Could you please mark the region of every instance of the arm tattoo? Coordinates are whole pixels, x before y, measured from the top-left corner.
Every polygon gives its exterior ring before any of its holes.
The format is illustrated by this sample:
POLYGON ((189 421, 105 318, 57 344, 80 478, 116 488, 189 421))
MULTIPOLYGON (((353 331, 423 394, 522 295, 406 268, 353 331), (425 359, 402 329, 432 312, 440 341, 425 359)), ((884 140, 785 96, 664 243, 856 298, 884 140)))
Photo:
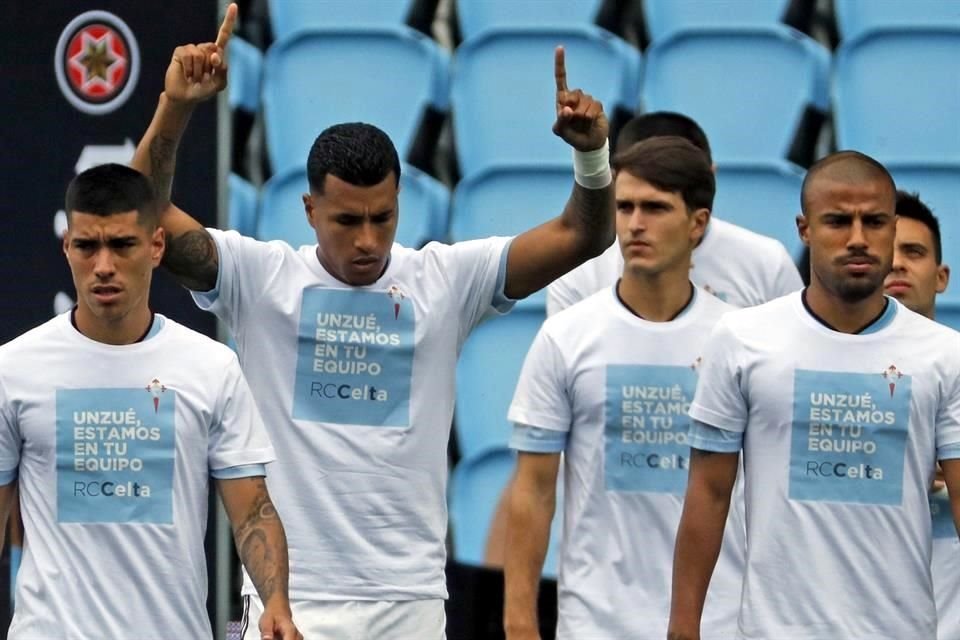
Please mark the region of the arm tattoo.
POLYGON ((263 478, 257 478, 258 492, 243 521, 235 527, 234 536, 240 559, 250 576, 261 599, 265 604, 277 591, 286 594, 288 581, 288 563, 286 542, 281 522, 267 492, 263 478))
POLYGON ((158 199, 163 202, 169 202, 171 198, 172 184, 174 175, 177 147, 177 140, 158 134, 150 143, 149 150, 151 175, 156 189, 158 199))
POLYGON ((216 286, 218 271, 218 252, 214 241, 208 232, 202 228, 188 231, 177 236, 168 238, 166 250, 162 262, 180 284, 194 291, 209 291, 216 286))
POLYGON ((614 199, 612 189, 588 189, 576 183, 570 202, 572 206, 572 224, 584 230, 589 238, 603 251, 609 246, 614 227, 612 216, 615 211, 614 199))

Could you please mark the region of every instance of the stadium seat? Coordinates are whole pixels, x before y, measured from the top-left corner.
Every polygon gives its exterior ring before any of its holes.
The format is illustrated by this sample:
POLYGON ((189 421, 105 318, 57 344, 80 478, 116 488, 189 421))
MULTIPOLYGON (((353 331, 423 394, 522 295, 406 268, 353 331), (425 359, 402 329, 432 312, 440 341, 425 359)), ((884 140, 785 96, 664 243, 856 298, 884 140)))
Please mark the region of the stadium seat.
POLYGON ((776 24, 782 22, 793 0, 643 0, 643 13, 649 36, 654 42, 676 31, 690 28, 716 26, 735 28, 745 26, 776 24))
POLYGON ((779 240, 794 258, 798 257, 802 249, 795 222, 796 217, 800 212, 800 201, 801 187, 804 174, 803 170, 787 162, 762 164, 720 164, 717 168, 717 188, 713 210, 718 217, 756 232, 779 240))
POLYGON ((512 428, 507 419, 507 414, 527 351, 544 319, 544 311, 540 309, 517 309, 507 315, 491 318, 483 322, 473 331, 464 344, 457 364, 457 378, 455 435, 460 453, 465 458, 487 449, 507 446, 512 428))
POLYGON ((933 28, 875 30, 843 43, 837 54, 834 80, 835 124, 838 148, 855 149, 874 156, 912 162, 945 161, 960 163, 960 53, 960 29, 933 28))
POLYGON ((315 137, 325 128, 336 123, 363 121, 379 126, 390 135, 402 159, 408 159, 429 109, 442 113, 447 108, 448 58, 430 39, 406 26, 391 27, 349 28, 301 31, 272 45, 266 56, 263 99, 268 155, 274 171, 279 172, 304 164, 315 137))
POLYGON ((828 79, 829 73, 829 53, 824 47, 797 31, 785 26, 769 25, 745 27, 734 30, 718 28, 700 28, 677 32, 652 45, 647 52, 642 98, 644 111, 674 111, 684 113, 698 122, 709 135, 714 159, 718 162, 786 159, 791 155, 791 148, 811 111, 825 114, 829 107, 828 79))
MULTIPOLYGON (((955 273, 960 272, 960 164, 941 164, 913 165, 892 160, 883 162, 892 174, 898 188, 912 193, 917 192, 921 200, 930 207, 940 223, 944 262, 955 269, 955 273)), ((960 281, 953 281, 948 287, 946 291, 938 297, 938 302, 960 308, 960 281)))
POLYGON ((392 26, 409 24, 416 18, 416 22, 428 22, 433 12, 429 11, 430 15, 414 16, 426 11, 425 6, 431 4, 416 0, 268 0, 269 14, 275 39, 281 39, 303 29, 338 27, 355 28, 369 26, 392 26))
MULTIPOLYGON (((451 240, 457 241, 494 236, 514 236, 561 214, 573 188, 573 168, 541 168, 518 166, 504 166, 499 168, 489 169, 460 181, 454 193, 450 229, 451 240)), ((545 307, 545 291, 542 290, 518 302, 518 307, 534 306, 541 309, 545 307)))
MULTIPOLYGON (((401 170, 399 199, 400 215, 396 242, 416 249, 431 240, 444 238, 449 207, 449 193, 445 187, 432 178, 410 166, 404 165, 401 170)), ((273 177, 265 184, 262 192, 256 236, 263 240, 281 239, 295 247, 316 243, 315 234, 306 219, 301 196, 309 190, 305 169, 294 169, 273 177)))
POLYGON ((257 210, 257 189, 250 183, 238 175, 231 173, 228 177, 228 216, 227 225, 229 229, 233 229, 246 236, 253 236, 256 232, 257 210))
POLYGON ((461 173, 470 176, 490 167, 521 164, 541 166, 571 166, 571 149, 551 131, 556 115, 555 107, 554 50, 557 45, 565 46, 568 84, 571 89, 581 87, 603 102, 606 113, 611 116, 617 107, 633 112, 635 106, 641 63, 639 52, 622 40, 597 27, 583 26, 559 28, 516 28, 488 31, 462 43, 454 61, 451 90, 455 144, 461 173))
POLYGON ((457 0, 456 8, 462 37, 468 39, 487 29, 497 29, 515 27, 533 27, 544 26, 564 28, 568 26, 579 26, 594 23, 605 0, 553 0, 546 9, 543 0, 457 0))
POLYGON ((232 36, 228 45, 228 104, 231 109, 241 109, 249 113, 254 114, 259 110, 263 64, 263 56, 258 48, 238 36, 232 36))
MULTIPOLYGON (((451 474, 449 492, 449 513, 454 559, 461 563, 476 566, 482 566, 492 518, 503 491, 513 474, 516 462, 516 454, 509 449, 503 447, 484 450, 475 456, 463 458, 451 474)), ((550 540, 542 574, 546 578, 557 578, 557 557, 562 519, 562 480, 558 484, 557 507, 552 523, 550 540)))
POLYGON ((924 26, 952 26, 960 29, 960 3, 955 0, 911 0, 907 2, 892 0, 833 0, 834 11, 838 30, 843 39, 854 38, 876 29, 924 26))

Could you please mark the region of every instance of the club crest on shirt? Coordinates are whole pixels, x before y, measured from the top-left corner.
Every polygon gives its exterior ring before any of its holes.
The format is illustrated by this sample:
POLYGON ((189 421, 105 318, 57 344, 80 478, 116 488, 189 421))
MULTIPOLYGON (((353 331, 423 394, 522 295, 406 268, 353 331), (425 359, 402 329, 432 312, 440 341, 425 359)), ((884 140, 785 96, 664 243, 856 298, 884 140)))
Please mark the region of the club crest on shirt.
POLYGON ((398 320, 402 300, 403 300, 408 296, 396 285, 391 285, 387 291, 387 294, 393 303, 394 314, 394 318, 398 320))
POLYGON ((155 413, 158 413, 159 407, 160 395, 166 391, 166 387, 155 377, 145 388, 152 396, 155 413))
POLYGON ((891 398, 893 397, 898 380, 903 377, 903 373, 899 371, 895 365, 891 364, 881 375, 888 380, 888 384, 891 398))
POLYGON ((699 369, 702 363, 702 357, 698 356, 689 367, 695 372, 699 372, 699 369))
POLYGON ((724 292, 717 291, 708 284, 704 284, 702 288, 707 292, 726 303, 728 295, 724 292))

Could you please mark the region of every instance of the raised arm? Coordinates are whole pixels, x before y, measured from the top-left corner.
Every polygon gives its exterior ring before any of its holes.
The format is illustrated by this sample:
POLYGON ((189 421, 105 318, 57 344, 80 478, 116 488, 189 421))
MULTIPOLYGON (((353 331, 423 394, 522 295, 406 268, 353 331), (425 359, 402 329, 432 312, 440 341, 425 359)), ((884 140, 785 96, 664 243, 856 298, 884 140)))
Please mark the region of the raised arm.
POLYGON ((194 290, 207 291, 215 287, 218 269, 218 255, 213 240, 200 223, 170 202, 178 146, 196 106, 224 89, 227 81, 226 48, 233 31, 237 15, 237 5, 230 4, 215 42, 180 46, 175 49, 165 75, 164 85, 155 114, 135 153, 132 166, 153 179, 161 209, 161 225, 166 233, 167 246, 162 263, 182 285, 194 290))
POLYGON ((536 640, 540 638, 537 617, 537 592, 549 541, 550 529, 556 502, 556 486, 560 457, 560 453, 530 453, 521 451, 518 455, 517 470, 508 495, 509 513, 504 571, 505 575, 504 625, 507 640, 536 640))
POLYGON ((526 297, 587 260, 600 254, 613 242, 615 202, 609 166, 608 138, 609 126, 601 103, 579 89, 569 90, 567 86, 564 50, 559 46, 555 53, 556 104, 557 118, 552 130, 574 148, 575 182, 572 193, 561 215, 516 237, 511 245, 507 263, 505 294, 514 299, 526 297))
POLYGON ((675 546, 672 593, 668 640, 699 640, 702 611, 708 587, 720 550, 732 492, 736 478, 739 458, 739 453, 718 453, 692 448, 688 484, 675 546))
POLYGON ((235 542, 241 561, 251 578, 264 606, 264 611, 259 623, 262 639, 303 640, 293 623, 288 596, 288 553, 284 530, 270 497, 263 476, 242 478, 217 480, 217 487, 233 529, 235 542))

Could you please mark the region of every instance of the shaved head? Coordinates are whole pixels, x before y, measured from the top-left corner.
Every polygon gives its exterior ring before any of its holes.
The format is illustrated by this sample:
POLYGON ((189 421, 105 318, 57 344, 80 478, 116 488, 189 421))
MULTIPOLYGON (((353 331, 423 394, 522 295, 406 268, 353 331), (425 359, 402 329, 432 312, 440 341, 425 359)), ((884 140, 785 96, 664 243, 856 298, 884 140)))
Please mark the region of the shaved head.
POLYGON ((803 182, 801 192, 801 209, 806 216, 809 206, 810 194, 817 184, 824 181, 853 185, 874 182, 884 183, 889 186, 891 198, 895 195, 896 189, 893 178, 884 166, 873 158, 856 151, 840 151, 829 155, 815 163, 808 171, 803 182))

